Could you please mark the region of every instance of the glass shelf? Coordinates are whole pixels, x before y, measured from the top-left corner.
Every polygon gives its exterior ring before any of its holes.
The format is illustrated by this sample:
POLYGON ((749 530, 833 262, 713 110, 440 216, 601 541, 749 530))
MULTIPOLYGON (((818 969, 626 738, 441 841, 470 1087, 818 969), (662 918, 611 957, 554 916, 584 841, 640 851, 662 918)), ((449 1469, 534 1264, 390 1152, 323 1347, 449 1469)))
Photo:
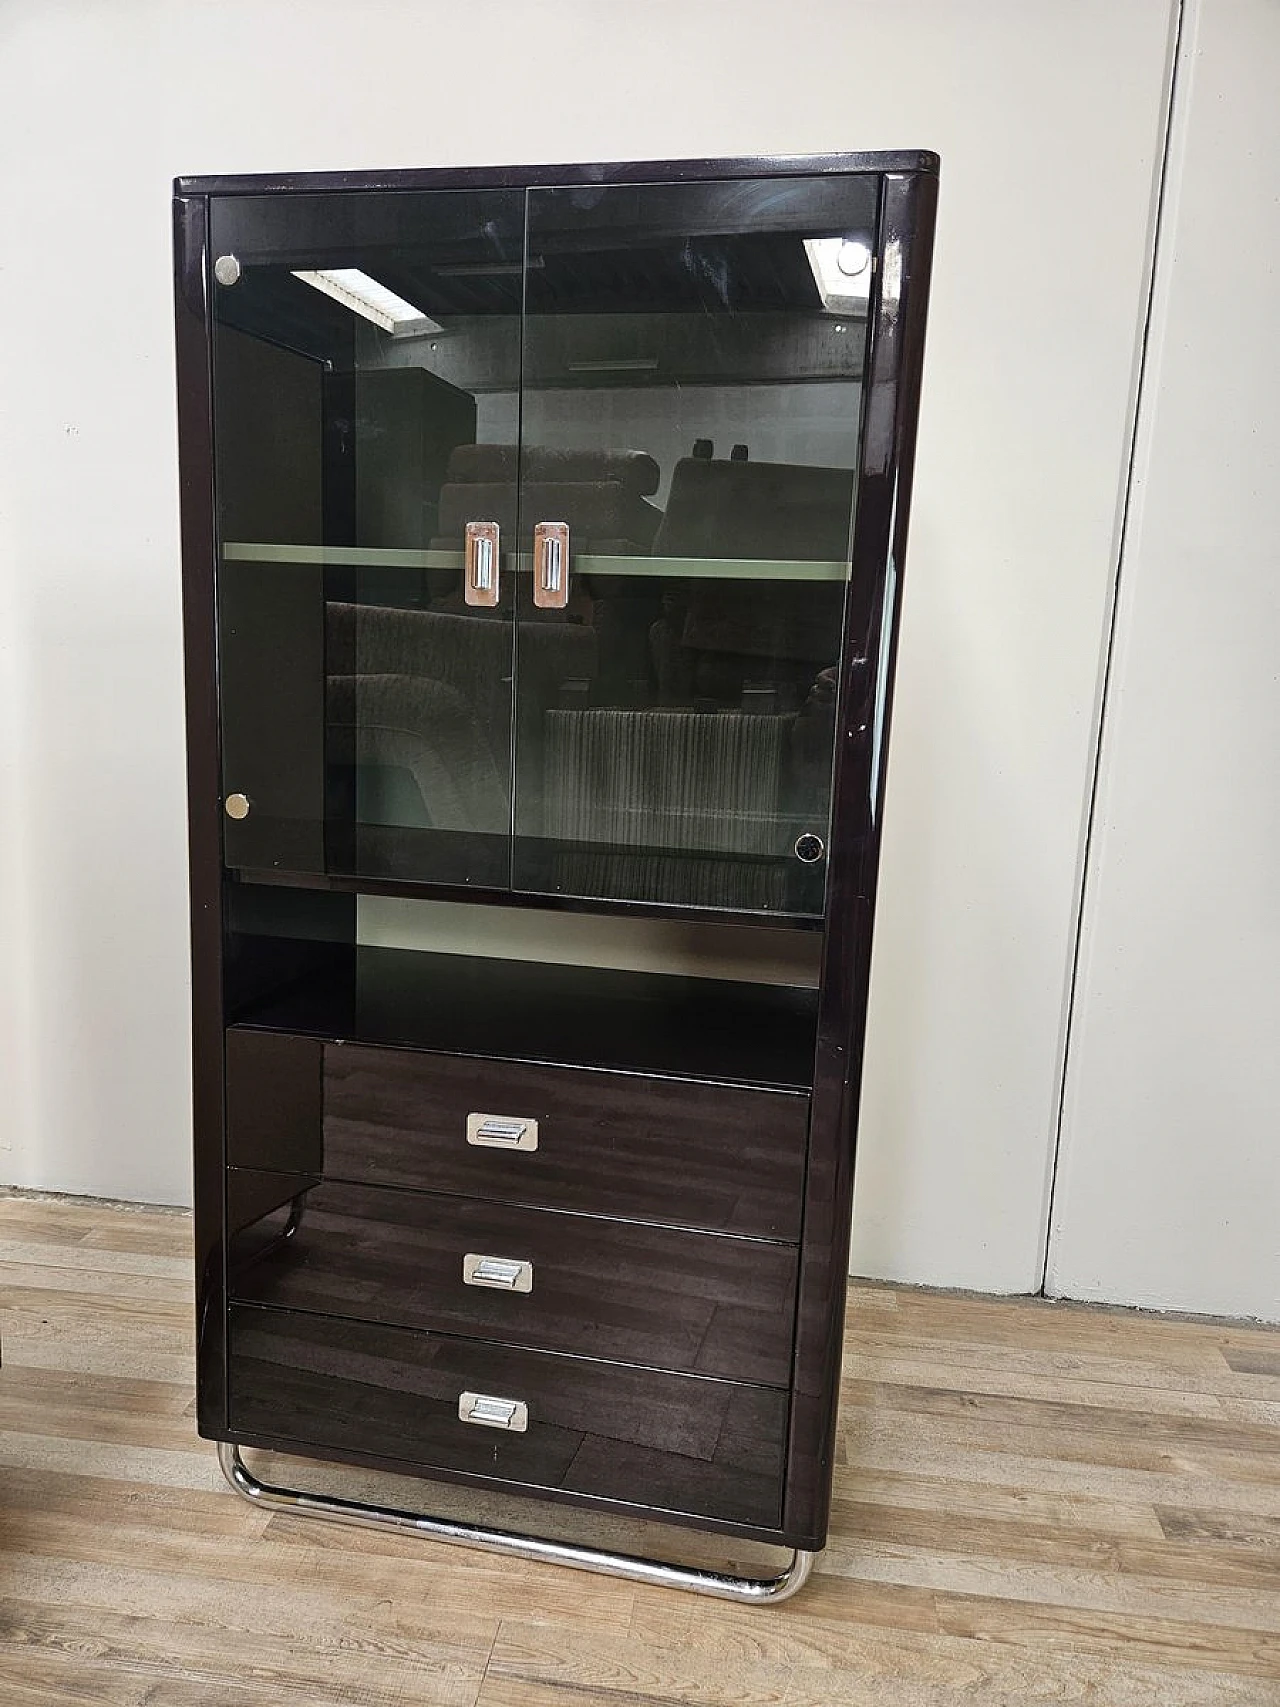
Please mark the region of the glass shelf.
MULTIPOLYGON (((573 574, 685 579, 689 578, 818 582, 843 582, 851 578, 848 561, 636 556, 582 553, 572 559, 573 574)), ((222 547, 225 561, 329 567, 437 569, 462 570, 464 553, 447 550, 294 545, 229 542, 222 547)), ((532 554, 502 555, 502 570, 526 574, 532 572, 532 554)))

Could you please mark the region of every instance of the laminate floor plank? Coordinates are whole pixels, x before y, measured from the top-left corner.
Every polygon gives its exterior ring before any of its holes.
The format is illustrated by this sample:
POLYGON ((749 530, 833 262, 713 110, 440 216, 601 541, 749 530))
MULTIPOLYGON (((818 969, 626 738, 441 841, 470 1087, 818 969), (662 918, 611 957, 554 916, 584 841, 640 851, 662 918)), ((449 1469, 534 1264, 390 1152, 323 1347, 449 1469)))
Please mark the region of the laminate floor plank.
POLYGON ((503 1622, 479 1696, 479 1707, 518 1707, 575 1701, 611 1703, 696 1703, 701 1707, 958 1707, 975 1700, 1010 1707, 1065 1701, 1104 1702, 1111 1707, 1257 1707, 1257 1680, 1143 1664, 1117 1671, 1108 1656, 1062 1650, 1039 1653, 1000 1644, 981 1644, 950 1637, 861 1629, 854 1623, 821 1631, 782 1614, 760 1633, 740 1625, 731 1641, 719 1621, 680 1650, 665 1650, 643 1641, 588 1635, 565 1642, 548 1629, 503 1622))
POLYGON ((844 1379, 841 1404, 981 1421, 985 1425, 1023 1425, 1129 1436, 1136 1435, 1166 1443, 1188 1443, 1248 1453, 1264 1443, 1271 1430, 1265 1422, 1254 1425, 1225 1418, 1219 1406, 1152 1408, 1142 1387, 1124 1389, 1130 1402, 1117 1405, 1113 1388, 1102 1402, 1044 1395, 1034 1396, 997 1390, 911 1384, 881 1379, 844 1379))
MULTIPOLYGON (((307 1567, 307 1563, 247 1535, 233 1557, 219 1569, 210 1569, 207 1556, 175 1570, 161 1564, 115 1565, 84 1558, 61 1559, 50 1555, 14 1555, 13 1571, 2 1587, 14 1598, 80 1617, 82 1630, 91 1633, 101 1619, 119 1615, 144 1619, 161 1614, 175 1625, 197 1627, 230 1652, 244 1651, 256 1638, 290 1640, 304 1647, 371 1650, 407 1645, 416 1656, 488 1655, 500 1622, 470 1581, 432 1594, 426 1572, 402 1567, 394 1583, 391 1570, 352 1582, 351 1575, 307 1567)), ((437 1559, 432 1567, 437 1580, 441 1574, 437 1559)))
POLYGON ((887 1385, 1086 1403, 1097 1408, 1122 1411, 1135 1408, 1171 1415, 1211 1419, 1229 1414, 1226 1407, 1255 1407, 1259 1420, 1266 1420, 1265 1405, 1280 1401, 1280 1380, 1272 1380, 1270 1397, 1265 1378, 1236 1374, 1224 1363, 1210 1371, 1174 1373, 1151 1365, 1124 1364, 1115 1359, 1070 1359, 1059 1362, 1041 1355, 993 1354, 975 1357, 969 1350, 959 1355, 950 1346, 935 1354, 926 1341, 906 1345, 890 1336, 848 1335, 845 1340, 844 1371, 846 1381, 857 1381, 869 1364, 873 1364, 877 1382, 887 1385))
POLYGON ((1095 1403, 1106 1403, 1111 1387, 1148 1392, 1150 1403, 1160 1403, 1163 1393, 1189 1395, 1194 1399, 1208 1396, 1245 1397, 1280 1391, 1276 1375, 1266 1373, 1267 1358, 1257 1352, 1236 1358, 1259 1366, 1250 1371, 1236 1370, 1215 1347, 1211 1356, 1162 1360, 1151 1356, 1121 1356, 1114 1348, 1034 1349, 982 1341, 932 1340, 916 1331, 898 1334, 893 1331, 893 1319, 884 1319, 873 1333, 856 1315, 847 1319, 843 1348, 843 1373, 856 1378, 872 1360, 878 1377, 890 1382, 961 1386, 971 1377, 978 1391, 993 1378, 1036 1382, 1085 1382, 1095 1389, 1095 1403))
MULTIPOLYGON (((189 1217, 24 1195, 0 1198, 0 1696, 3 1707, 419 1707, 974 1707, 1280 1707, 1280 1334, 1265 1328, 855 1283, 850 1290, 830 1543, 805 1591, 778 1609, 747 1608, 377 1532, 340 1528, 245 1505, 224 1486, 211 1446, 195 1436, 189 1217)), ((397 1503, 645 1551, 760 1568, 751 1545, 332 1466, 307 1466, 315 1484, 397 1503)), ((300 1466, 262 1456, 283 1480, 300 1466)))
MULTIPOLYGON (((87 1234, 74 1241, 76 1273, 112 1272, 162 1275, 169 1278, 184 1278, 190 1272, 191 1254, 189 1238, 182 1242, 166 1240, 163 1248, 156 1248, 157 1240, 140 1237, 127 1243, 87 1234)), ((45 1269, 62 1265, 60 1250, 67 1248, 65 1240, 47 1236, 40 1238, 38 1228, 32 1228, 30 1237, 25 1240, 16 1237, 5 1222, 5 1262, 11 1268, 24 1264, 45 1269)))
POLYGON ((984 1643, 1021 1645, 1037 1653, 1053 1648, 1114 1656, 1119 1650, 1132 1659, 1178 1669, 1204 1670, 1261 1680, 1260 1700, 1280 1693, 1280 1635, 1236 1626, 1118 1613, 942 1592, 933 1596, 940 1627, 947 1632, 984 1643))
POLYGON ((1280 1491, 1279 1463, 1262 1449, 1270 1430, 1252 1430, 1250 1442, 1234 1449, 1220 1440, 1189 1431, 1173 1437, 1158 1431, 1087 1430, 1078 1426, 1058 1426, 1051 1414, 1038 1426, 1033 1417, 1019 1422, 982 1418, 978 1406, 949 1415, 884 1406, 860 1409, 853 1399, 845 1409, 844 1450, 850 1465, 888 1438, 896 1441, 902 1454, 937 1447, 1026 1458, 1039 1458, 1096 1469, 1111 1469, 1135 1474, 1188 1476, 1210 1482, 1245 1484, 1259 1490, 1260 1499, 1280 1491))
POLYGON ((1235 1373, 1251 1376, 1264 1376, 1280 1379, 1280 1349, 1264 1343, 1259 1345, 1235 1346, 1228 1347, 1223 1354, 1228 1367, 1235 1373))
POLYGON ((83 1609, 0 1599, 0 1655, 50 1654, 55 1657, 91 1652, 93 1666, 108 1677, 160 1679, 178 1676, 186 1686, 204 1685, 207 1702, 218 1702, 228 1690, 245 1692, 249 1699, 330 1707, 412 1707, 425 1700, 451 1707, 472 1707, 492 1644, 471 1648, 440 1642, 432 1646, 364 1631, 358 1638, 348 1629, 339 1640, 318 1638, 313 1630, 304 1645, 292 1633, 274 1634, 255 1627, 249 1641, 233 1646, 217 1628, 176 1619, 161 1611, 150 1617, 95 1608, 91 1635, 86 1639, 83 1609))
POLYGON ((921 1476, 946 1481, 950 1475, 961 1485, 987 1486, 1007 1492, 1031 1487, 1047 1495, 1081 1496, 1129 1504, 1136 1500, 1196 1506, 1210 1500, 1216 1509, 1280 1515, 1280 1489, 1257 1483, 1214 1480, 1171 1466, 1152 1471, 1060 1459, 993 1446, 967 1447, 946 1439, 927 1439, 912 1431, 890 1427, 860 1428, 855 1441, 838 1441, 836 1487, 842 1489, 846 1467, 860 1473, 909 1476, 917 1469, 921 1476))
POLYGON ((856 1528, 857 1507, 883 1505, 945 1514, 949 1518, 999 1519, 1043 1524, 1064 1532, 1078 1531, 1102 1537, 1160 1540, 1168 1535, 1154 1504, 1121 1501, 1082 1494, 1039 1493, 1017 1485, 1006 1487, 910 1473, 873 1472, 859 1465, 853 1481, 841 1471, 837 1477, 832 1511, 840 1510, 839 1529, 856 1528))

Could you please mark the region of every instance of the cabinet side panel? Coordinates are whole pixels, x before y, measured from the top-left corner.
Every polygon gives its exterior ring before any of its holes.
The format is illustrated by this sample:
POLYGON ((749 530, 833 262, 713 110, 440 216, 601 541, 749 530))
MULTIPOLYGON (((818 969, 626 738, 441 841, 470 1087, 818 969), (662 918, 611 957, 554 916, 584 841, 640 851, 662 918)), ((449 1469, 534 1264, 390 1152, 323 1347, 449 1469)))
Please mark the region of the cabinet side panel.
POLYGON ((226 1151, 229 1168, 273 1169, 318 1178, 323 1170, 323 1046, 318 1039, 274 1035, 233 1028, 226 1033, 226 1151))
POLYGON ((864 406, 863 446, 853 543, 854 582, 879 587, 864 644, 849 630, 843 656, 832 842, 804 1216, 794 1373, 783 1528, 790 1544, 814 1550, 825 1542, 833 1461, 846 1294, 854 1164, 889 720, 937 191, 934 176, 887 176, 883 194, 874 329, 864 406))
POLYGON ((192 1034, 198 1422, 202 1434, 225 1433, 226 1398, 223 1230, 223 1058, 221 918, 220 769, 218 746, 212 419, 207 324, 206 250, 207 202, 204 197, 178 196, 174 203, 175 300, 188 769, 189 854, 191 903, 192 1034))

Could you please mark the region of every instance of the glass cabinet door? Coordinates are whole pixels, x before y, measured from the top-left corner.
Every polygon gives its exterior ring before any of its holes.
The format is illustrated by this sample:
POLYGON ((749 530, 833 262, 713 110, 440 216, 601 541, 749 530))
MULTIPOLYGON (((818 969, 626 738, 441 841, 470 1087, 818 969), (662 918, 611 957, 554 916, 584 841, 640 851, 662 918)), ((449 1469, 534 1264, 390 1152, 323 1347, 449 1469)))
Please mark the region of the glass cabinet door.
MULTIPOLYGON (((876 178, 853 176, 554 188, 529 191, 520 478, 520 570, 515 732, 514 887, 531 892, 805 917, 821 914, 829 827, 836 678, 850 579, 850 539, 876 220, 876 178)), ((853 588, 849 620, 863 622, 875 589, 853 588)))
POLYGON ((240 870, 505 886, 510 882, 511 700, 524 192, 491 190, 215 197, 211 209, 216 474, 219 540, 219 624, 226 863, 240 870))

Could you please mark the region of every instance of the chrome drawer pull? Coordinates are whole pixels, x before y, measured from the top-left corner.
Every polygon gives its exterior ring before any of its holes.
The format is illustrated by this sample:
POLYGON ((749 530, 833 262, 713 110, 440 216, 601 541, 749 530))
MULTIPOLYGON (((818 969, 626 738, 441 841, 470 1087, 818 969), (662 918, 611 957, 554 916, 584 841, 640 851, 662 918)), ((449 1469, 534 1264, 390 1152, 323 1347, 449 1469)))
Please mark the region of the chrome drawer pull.
POLYGON ((466 1285, 492 1288, 527 1294, 533 1290, 533 1266, 530 1261, 469 1253, 463 1259, 463 1280, 466 1285))
POLYGON ((526 1432, 528 1427, 528 1408, 526 1402, 465 1391, 459 1397, 458 1412, 461 1421, 512 1432, 526 1432))
POLYGON ((470 1113, 467 1118, 466 1139, 469 1145, 524 1151, 536 1151, 538 1147, 538 1123, 536 1119, 498 1116, 480 1113, 470 1113))
POLYGON ((473 586, 477 592, 487 592, 492 588, 493 566, 493 555, 492 540, 481 535, 474 540, 473 567, 473 586))
POLYGON ((498 572, 499 523, 487 521, 467 522, 464 532, 464 599, 469 606, 496 607, 499 598, 498 572))
POLYGON ((534 528, 534 555, 535 559, 534 604, 542 608, 565 608, 568 602, 569 580, 569 524, 562 522, 540 522, 534 528))

